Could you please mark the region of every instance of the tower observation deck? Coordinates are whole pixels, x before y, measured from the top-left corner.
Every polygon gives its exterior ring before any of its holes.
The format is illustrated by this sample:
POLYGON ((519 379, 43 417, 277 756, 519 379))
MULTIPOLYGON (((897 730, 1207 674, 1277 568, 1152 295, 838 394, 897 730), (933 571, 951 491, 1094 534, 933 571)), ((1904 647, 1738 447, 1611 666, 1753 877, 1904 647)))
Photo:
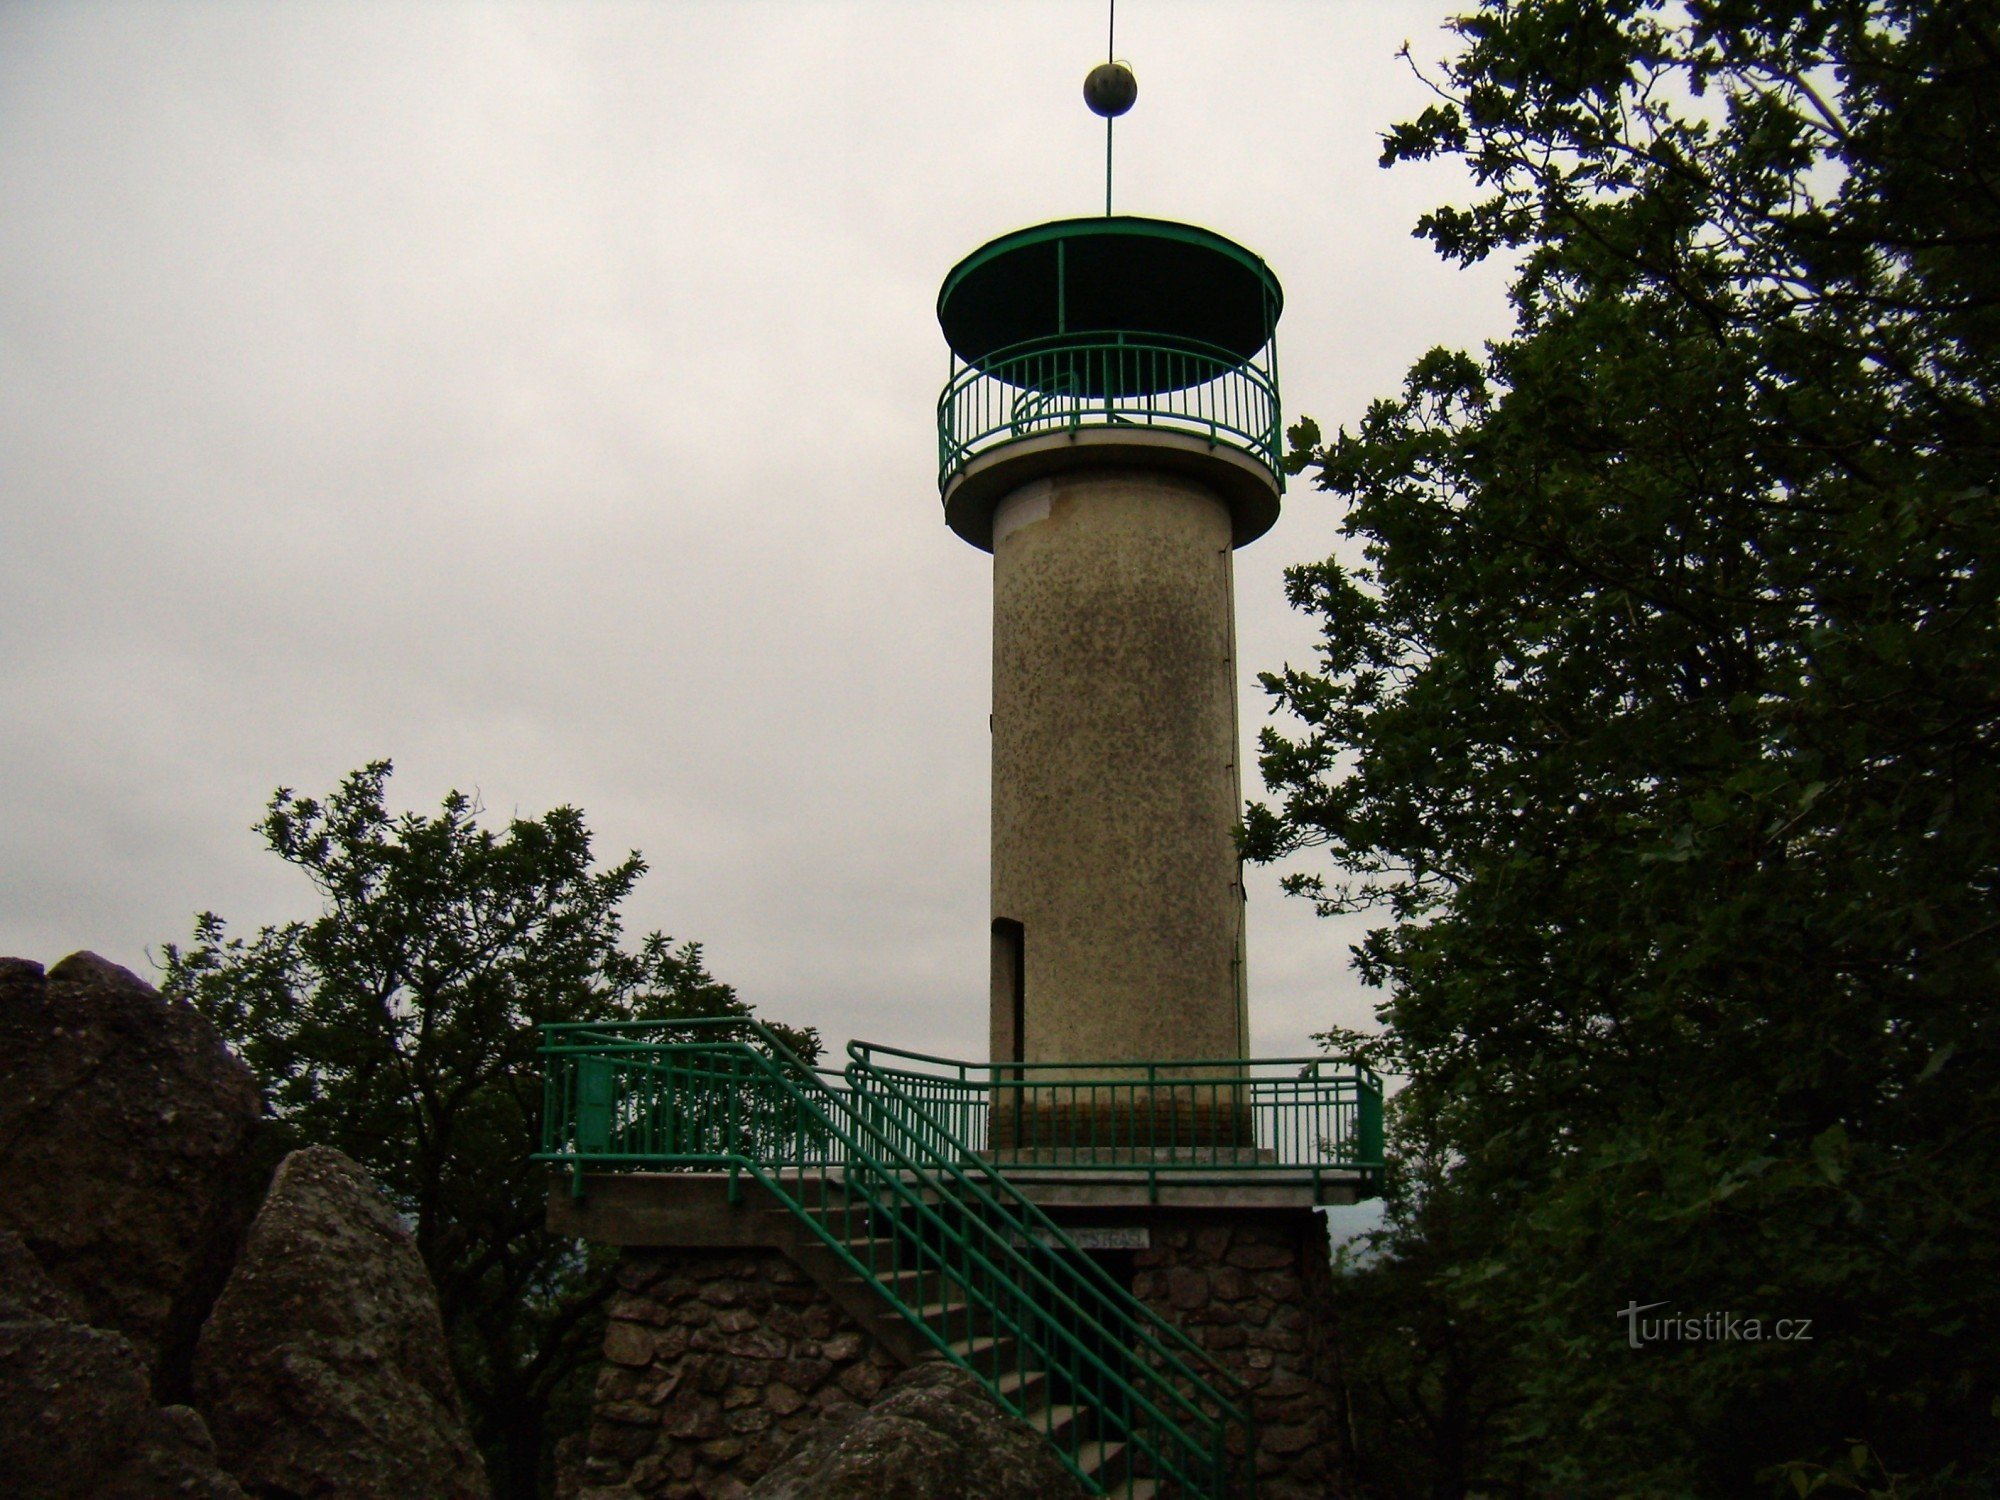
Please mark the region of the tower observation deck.
POLYGON ((1004 235, 968 255, 945 278, 936 311, 951 351, 950 377, 938 402, 939 480, 949 526, 965 540, 991 551, 993 509, 1007 491, 1053 473, 1130 463, 1135 441, 1149 449, 1147 464, 1198 476, 1227 502, 1238 547, 1265 533, 1279 514, 1281 422, 1274 333, 1284 294, 1264 260, 1220 234, 1186 224, 1127 215, 1053 221, 1004 235))

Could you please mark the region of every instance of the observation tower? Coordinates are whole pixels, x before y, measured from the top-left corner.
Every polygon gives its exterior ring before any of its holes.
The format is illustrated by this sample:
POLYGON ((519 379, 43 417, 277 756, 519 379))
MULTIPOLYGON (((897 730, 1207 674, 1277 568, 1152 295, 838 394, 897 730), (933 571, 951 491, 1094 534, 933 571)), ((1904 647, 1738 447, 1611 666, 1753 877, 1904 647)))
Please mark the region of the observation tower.
POLYGON ((1033 1433, 1085 1492, 1128 1500, 1283 1500, 1343 1492, 1327 1231, 1316 1207, 1373 1195, 1383 1172, 1381 1080, 1352 1061, 1249 1056, 1243 889, 1234 836, 1240 805, 1232 553, 1274 525, 1282 491, 1274 332, 1284 299, 1275 274, 1250 250, 1204 227, 1110 212, 1109 123, 1137 94, 1130 71, 1109 61, 1086 80, 1085 100, 1108 121, 1106 214, 1021 228, 982 245, 949 272, 936 307, 952 360, 937 410, 940 490, 946 524, 993 559, 991 1052, 964 1060, 854 1039, 841 1059, 801 1056, 777 1033, 739 1017, 550 1024, 543 1032, 549 1225, 622 1250, 581 1482, 648 1499, 743 1491, 845 1403, 872 1404, 896 1367, 948 1362, 1033 1433))
POLYGON ((1283 291, 1261 258, 1220 234, 1184 223, 1109 215, 1050 222, 1001 236, 971 253, 946 276, 936 310, 951 353, 950 377, 938 402, 939 483, 947 525, 993 557, 991 1058, 1000 1063, 1054 1063, 1241 1059, 1249 1054, 1243 887, 1233 832, 1240 810, 1232 551, 1268 531, 1280 512, 1280 411, 1274 337, 1283 291))

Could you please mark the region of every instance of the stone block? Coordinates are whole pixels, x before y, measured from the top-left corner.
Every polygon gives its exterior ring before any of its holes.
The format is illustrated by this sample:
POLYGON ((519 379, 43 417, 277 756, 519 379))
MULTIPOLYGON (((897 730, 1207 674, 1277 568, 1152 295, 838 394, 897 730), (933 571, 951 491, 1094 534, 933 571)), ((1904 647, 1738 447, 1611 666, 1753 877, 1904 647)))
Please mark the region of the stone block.
POLYGON ((630 1367, 642 1367, 651 1363, 655 1352, 654 1336, 649 1328, 630 1321, 614 1320, 607 1324, 603 1347, 604 1358, 616 1365, 630 1367))
POLYGON ((1285 1272, 1266 1272, 1253 1278, 1257 1294, 1277 1305, 1295 1304, 1303 1298, 1303 1284, 1298 1276, 1285 1272))
POLYGON ((1239 1243, 1229 1250, 1226 1257, 1228 1264, 1250 1271, 1266 1271, 1294 1266, 1297 1257, 1290 1248, 1264 1243, 1239 1243))
POLYGON ((833 1365, 825 1359, 794 1357, 783 1362, 778 1372, 779 1378, 786 1384, 804 1393, 809 1393, 819 1387, 833 1372, 833 1365))
POLYGON ((1274 1325, 1251 1330, 1247 1335, 1250 1345, 1286 1353, 1296 1353, 1304 1348, 1304 1339, 1301 1333, 1274 1325))
POLYGON ((658 1432, 652 1427, 642 1428, 601 1420, 593 1421, 588 1438, 588 1449, 593 1455, 603 1458, 615 1458, 626 1465, 651 1451, 658 1432))
POLYGON ((1260 1427, 1258 1438, 1259 1451, 1281 1456, 1299 1453, 1318 1440, 1318 1435, 1312 1426, 1304 1424, 1278 1424, 1260 1427))
POLYGON ((678 1440, 698 1442, 721 1437, 724 1427, 720 1402, 713 1397, 683 1392, 665 1410, 661 1424, 668 1435, 678 1440))
POLYGON ((599 1403, 628 1400, 638 1397, 641 1389, 641 1376, 637 1371, 620 1364, 607 1363, 599 1367, 593 1390, 595 1400, 599 1403))
POLYGON ((857 1362, 841 1372, 836 1379, 837 1385, 857 1402, 863 1404, 871 1403, 885 1383, 882 1370, 872 1362, 857 1362))
POLYGON ((662 1327, 672 1321, 673 1315, 670 1308, 652 1296, 621 1292, 612 1299, 607 1310, 609 1317, 615 1320, 626 1320, 662 1327))
POLYGON ((1184 1311, 1191 1311, 1208 1305, 1210 1291, 1208 1279, 1201 1271, 1186 1267, 1176 1267, 1167 1273, 1167 1295, 1172 1307, 1184 1311))
POLYGON ((838 1334, 823 1341, 820 1353, 826 1358, 836 1362, 843 1362, 858 1358, 867 1343, 862 1333, 850 1331, 838 1334))
POLYGON ((764 1393, 764 1402, 769 1409, 781 1417, 797 1411, 805 1404, 805 1397, 798 1389, 781 1380, 771 1384, 764 1393))
POLYGON ((729 1336, 723 1347, 730 1353, 739 1357, 773 1361, 784 1359, 790 1352, 790 1342, 782 1336, 764 1328, 755 1327, 729 1336))
POLYGON ((753 1435, 768 1430, 776 1420, 771 1412, 757 1405, 728 1413, 726 1420, 729 1431, 739 1435, 753 1435))

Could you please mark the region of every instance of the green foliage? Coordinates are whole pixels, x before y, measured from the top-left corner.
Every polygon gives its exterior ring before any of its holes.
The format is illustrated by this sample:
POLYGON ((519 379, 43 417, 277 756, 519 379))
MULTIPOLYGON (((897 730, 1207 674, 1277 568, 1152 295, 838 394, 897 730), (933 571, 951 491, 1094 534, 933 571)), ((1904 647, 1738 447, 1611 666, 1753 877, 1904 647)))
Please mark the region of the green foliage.
POLYGON ((1800 1461, 1777 1465, 1759 1477, 1777 1485, 1780 1492, 1798 1496, 1823 1495, 1863 1495, 1869 1500, 1899 1500, 1905 1493, 1900 1486, 1905 1476, 1889 1473, 1869 1444, 1851 1439, 1847 1453, 1824 1465, 1800 1461))
POLYGON ((1457 24, 1464 44, 1423 115, 1388 134, 1383 161, 1459 158, 1482 196, 1426 216, 1420 231, 1456 261, 1511 257, 1516 330, 1480 355, 1434 350, 1349 433, 1295 428, 1291 466, 1342 497, 1363 560, 1293 569, 1289 596, 1324 624, 1318 662, 1263 679, 1302 729, 1264 735, 1262 768, 1279 805, 1249 811, 1247 849, 1268 860, 1323 846, 1328 864, 1288 882, 1327 911, 1378 910, 1388 919, 1357 950, 1361 973, 1387 991, 1369 1058, 1408 1082, 1392 1106, 1398 1196, 1384 1257, 1346 1286, 1359 1322, 1409 1332, 1349 1352, 1360 1441, 1410 1457, 1384 1492, 1706 1495, 1793 1488, 1799 1474, 1909 1495, 1989 1493, 2000 1479, 1994 1372, 2000 1369, 2000 1085, 1993 1005, 2000 947, 2000 607, 1994 565, 2000 463, 2000 36, 1991 7, 1954 0, 1697 0, 1687 5, 1493 0, 1457 24), (1659 1301, 1670 1314, 1811 1319, 1810 1340, 1675 1338, 1630 1348, 1618 1309, 1659 1301), (1423 1417, 1459 1381, 1451 1453, 1423 1417))
MULTIPOLYGON (((582 813, 567 806, 496 832, 479 826, 474 801, 453 791, 435 817, 386 810, 387 761, 353 772, 324 802, 279 789, 257 829, 274 853, 306 873, 324 902, 321 916, 233 938, 212 911, 200 915, 189 947, 165 946, 165 990, 197 1005, 257 1073, 279 1126, 301 1142, 336 1146, 361 1163, 409 1222, 437 1290, 456 1369, 499 1496, 533 1496, 546 1477, 551 1440, 577 1415, 577 1377, 592 1358, 610 1285, 606 1258, 543 1228, 545 1178, 528 1159, 540 1146, 542 1093, 536 1025, 554 1021, 751 1016, 750 1007, 706 971, 699 946, 649 934, 634 953, 621 949, 618 908, 646 867, 638 855, 596 871, 582 813)), ((805 1057, 817 1055, 816 1034, 776 1028, 805 1057)))

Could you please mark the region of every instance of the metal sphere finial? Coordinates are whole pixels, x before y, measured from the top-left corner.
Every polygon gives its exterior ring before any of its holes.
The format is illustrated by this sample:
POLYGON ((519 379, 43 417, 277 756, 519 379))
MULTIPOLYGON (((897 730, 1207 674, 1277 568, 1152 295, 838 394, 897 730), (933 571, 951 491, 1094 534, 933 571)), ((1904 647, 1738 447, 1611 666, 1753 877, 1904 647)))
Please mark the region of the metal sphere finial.
POLYGON ((1126 113, 1135 103, 1137 92, 1136 78, 1129 68, 1119 62, 1105 62, 1093 68, 1084 82, 1084 98, 1089 108, 1098 115, 1109 119, 1126 113))

